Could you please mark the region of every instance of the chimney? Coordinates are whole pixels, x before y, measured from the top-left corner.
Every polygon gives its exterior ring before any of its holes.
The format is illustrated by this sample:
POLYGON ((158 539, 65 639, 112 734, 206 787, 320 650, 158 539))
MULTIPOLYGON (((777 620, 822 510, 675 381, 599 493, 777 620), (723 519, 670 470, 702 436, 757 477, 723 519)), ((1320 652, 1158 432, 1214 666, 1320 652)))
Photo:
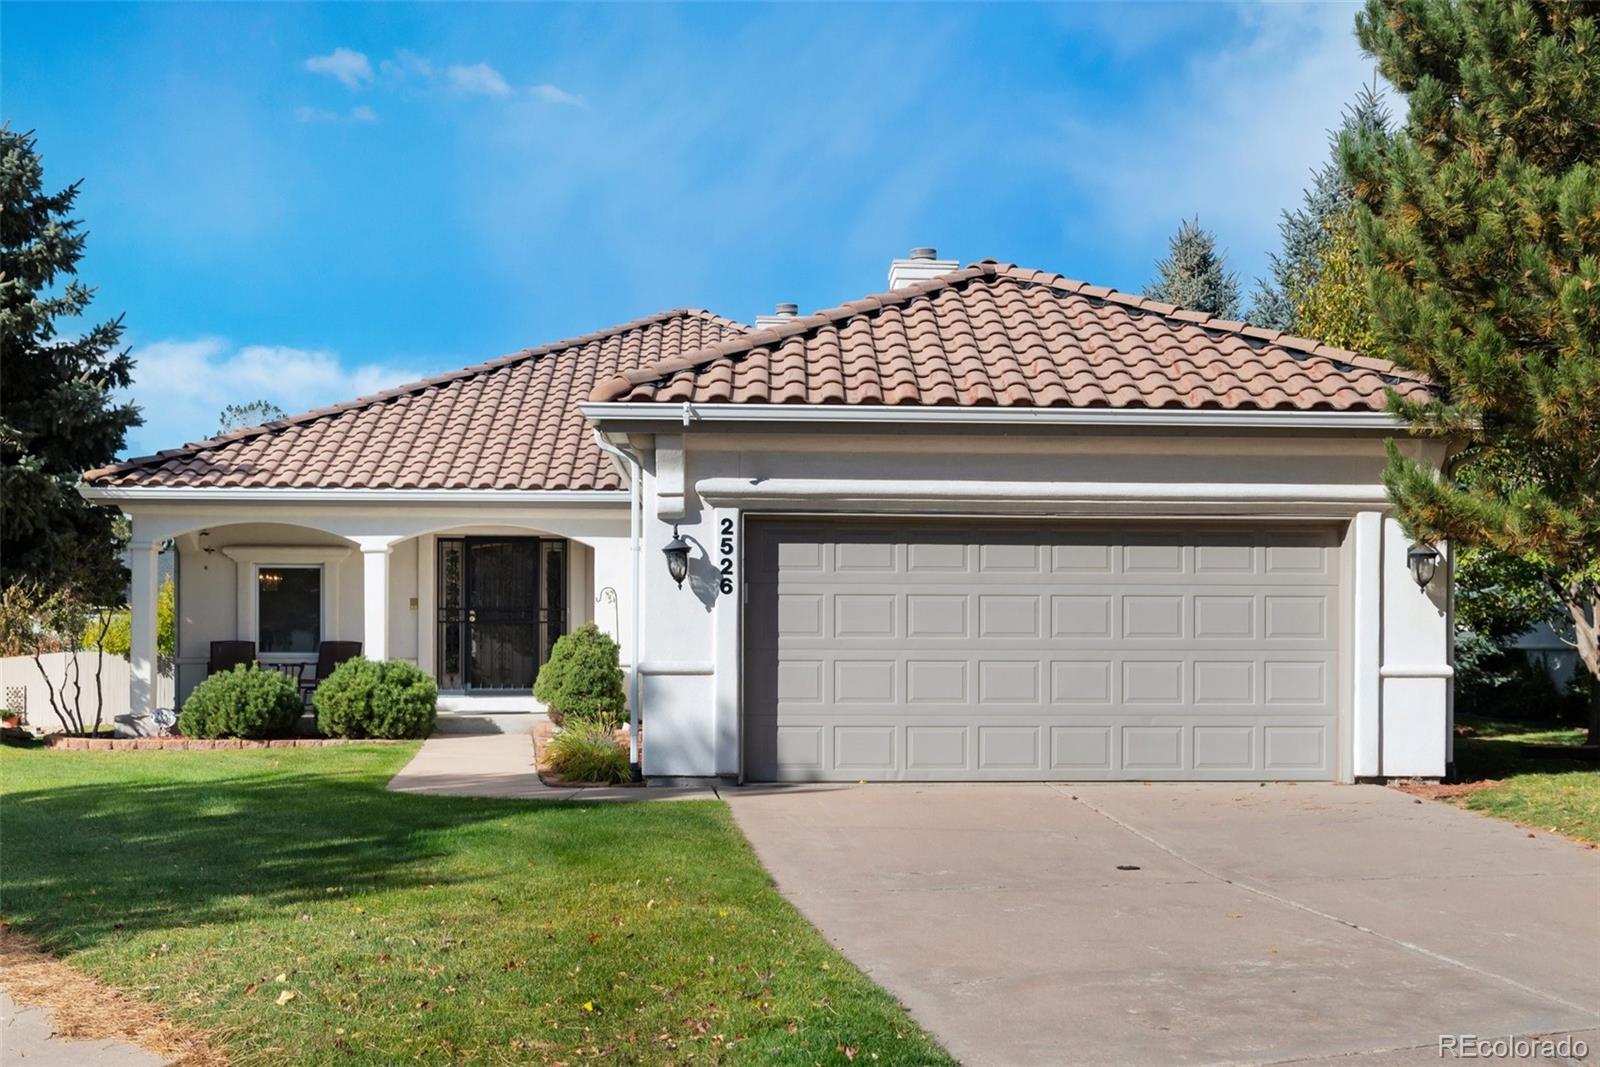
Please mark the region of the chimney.
POLYGON ((959 269, 959 261, 937 259, 937 250, 931 247, 912 248, 909 258, 899 258, 892 260, 888 275, 889 289, 898 289, 917 282, 934 278, 959 269))
POLYGON ((797 317, 799 306, 795 303, 777 303, 772 314, 758 315, 754 321, 755 328, 759 330, 778 326, 797 317))

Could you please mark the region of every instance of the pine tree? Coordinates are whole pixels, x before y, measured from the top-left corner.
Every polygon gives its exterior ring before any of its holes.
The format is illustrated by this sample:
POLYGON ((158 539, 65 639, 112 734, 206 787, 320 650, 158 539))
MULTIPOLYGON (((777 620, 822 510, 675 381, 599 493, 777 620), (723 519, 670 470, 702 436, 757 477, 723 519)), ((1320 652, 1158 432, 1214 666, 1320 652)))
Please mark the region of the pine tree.
MULTIPOLYGON (((1366 132, 1341 138, 1341 161, 1357 196, 1359 241, 1375 331, 1387 357, 1430 378, 1440 389, 1435 401, 1391 404, 1416 434, 1468 442, 1438 476, 1392 444, 1385 479, 1399 516, 1413 537, 1496 549, 1539 564, 1563 592, 1583 664, 1600 678, 1600 169, 1600 39, 1593 7, 1553 0, 1370 0, 1357 19, 1358 38, 1386 78, 1409 99, 1403 135, 1385 141, 1366 132)), ((1590 741, 1600 742, 1600 686, 1595 686, 1590 741)))
POLYGON ((1240 291, 1237 275, 1227 271, 1223 254, 1218 252, 1214 235, 1200 227, 1197 219, 1185 220, 1169 243, 1169 255, 1157 262, 1158 276, 1145 287, 1145 296, 1192 310, 1210 313, 1224 319, 1238 319, 1240 306, 1240 291))
POLYGON ((1355 351, 1370 352, 1375 342, 1366 308, 1365 279, 1356 250, 1354 191, 1338 160, 1338 146, 1341 136, 1370 136, 1380 140, 1388 135, 1390 118, 1374 85, 1365 87, 1344 111, 1340 128, 1330 132, 1330 160, 1313 172, 1311 185, 1305 190, 1302 207, 1283 211, 1279 229, 1283 244, 1281 253, 1270 255, 1271 279, 1258 279, 1249 317, 1253 323, 1317 339, 1355 351))
POLYGON ((0 343, 4 353, 0 398, 0 586, 29 581, 51 589, 68 589, 93 602, 114 603, 121 600, 127 572, 119 560, 114 511, 88 504, 75 489, 82 471, 111 462, 123 447, 127 429, 142 422, 135 406, 115 401, 112 391, 130 386, 132 361, 119 346, 123 328, 120 316, 65 337, 58 330, 86 313, 94 292, 75 278, 86 236, 70 214, 80 186, 76 183, 53 195, 43 190, 43 169, 33 136, 0 127, 0 343))

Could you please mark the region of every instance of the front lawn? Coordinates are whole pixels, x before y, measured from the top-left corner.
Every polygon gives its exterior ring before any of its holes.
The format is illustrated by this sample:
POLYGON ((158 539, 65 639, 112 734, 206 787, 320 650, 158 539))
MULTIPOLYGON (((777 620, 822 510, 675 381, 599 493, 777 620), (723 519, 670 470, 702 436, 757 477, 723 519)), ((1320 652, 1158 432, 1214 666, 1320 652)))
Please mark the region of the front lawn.
POLYGON ((409 745, 187 752, 79 753, 8 748, 0 754, 0 827, 4 851, 0 904, 6 921, 84 970, 162 1003, 176 1020, 206 1029, 238 1064, 501 1064, 534 1062, 697 1063, 949 1063, 948 1059, 893 1001, 840 956, 779 896, 719 801, 548 805, 392 794, 383 785, 415 750, 409 745))
POLYGON ((1580 745, 1585 737, 1584 729, 1488 719, 1460 715, 1457 724, 1471 728, 1473 734, 1455 739, 1456 776, 1469 786, 1458 797, 1466 807, 1495 816, 1554 831, 1587 843, 1600 843, 1600 763, 1529 752, 1522 745, 1580 745))

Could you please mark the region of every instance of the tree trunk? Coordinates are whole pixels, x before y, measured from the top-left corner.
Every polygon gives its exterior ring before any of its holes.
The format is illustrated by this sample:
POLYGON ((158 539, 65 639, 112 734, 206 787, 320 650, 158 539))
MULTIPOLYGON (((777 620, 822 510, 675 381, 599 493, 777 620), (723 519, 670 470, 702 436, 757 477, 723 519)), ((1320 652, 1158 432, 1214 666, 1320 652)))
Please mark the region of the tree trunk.
POLYGON ((1573 596, 1569 597, 1569 609, 1573 620, 1575 641, 1581 669, 1586 669, 1591 674, 1588 715, 1588 733, 1586 743, 1590 745, 1600 745, 1600 588, 1589 582, 1587 590, 1575 589, 1573 596))

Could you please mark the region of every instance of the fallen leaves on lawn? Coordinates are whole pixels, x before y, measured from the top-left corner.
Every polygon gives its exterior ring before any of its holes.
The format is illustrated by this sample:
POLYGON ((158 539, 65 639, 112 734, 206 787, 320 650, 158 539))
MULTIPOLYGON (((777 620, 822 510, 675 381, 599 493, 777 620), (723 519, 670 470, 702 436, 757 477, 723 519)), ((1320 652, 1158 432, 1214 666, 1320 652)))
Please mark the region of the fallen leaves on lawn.
POLYGON ((293 989, 286 989, 281 991, 275 1001, 277 1006, 282 1007, 286 1005, 291 1001, 295 999, 298 995, 293 989))

